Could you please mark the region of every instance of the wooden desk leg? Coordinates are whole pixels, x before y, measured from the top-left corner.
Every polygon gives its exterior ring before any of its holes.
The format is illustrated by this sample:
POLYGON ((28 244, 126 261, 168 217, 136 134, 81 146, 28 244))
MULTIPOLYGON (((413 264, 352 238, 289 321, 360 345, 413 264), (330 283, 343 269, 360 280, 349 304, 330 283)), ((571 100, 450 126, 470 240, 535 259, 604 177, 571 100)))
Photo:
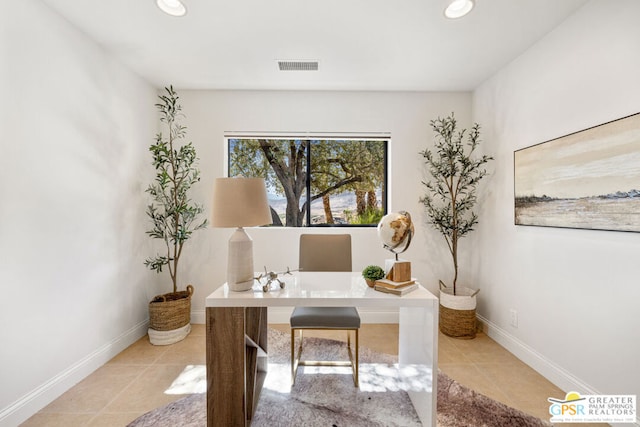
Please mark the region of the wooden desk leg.
POLYGON ((247 426, 247 419, 245 397, 246 397, 245 362, 245 319, 243 307, 206 307, 206 354, 207 376, 207 427, 214 427, 247 426))
POLYGON ((247 419, 252 420, 266 376, 267 368, 267 307, 247 307, 245 313, 245 333, 248 339, 251 340, 251 345, 247 345, 246 352, 246 390, 247 394, 246 403, 247 419))

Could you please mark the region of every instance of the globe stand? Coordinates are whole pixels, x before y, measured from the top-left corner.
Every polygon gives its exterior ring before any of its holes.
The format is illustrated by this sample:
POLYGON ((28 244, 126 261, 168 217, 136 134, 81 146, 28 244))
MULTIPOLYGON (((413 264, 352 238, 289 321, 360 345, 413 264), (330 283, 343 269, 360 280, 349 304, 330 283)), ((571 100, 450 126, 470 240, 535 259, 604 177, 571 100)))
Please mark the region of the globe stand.
POLYGON ((385 259, 385 269, 386 279, 396 282, 407 282, 412 280, 411 275, 411 262, 399 259, 399 255, 407 250, 411 243, 414 232, 414 228, 412 223, 410 214, 404 210, 399 212, 388 214, 383 217, 378 225, 378 234, 383 244, 384 249, 388 250, 395 255, 395 259, 385 259))
POLYGON ((395 282, 403 282, 411 280, 411 264, 408 260, 400 260, 398 255, 406 251, 410 244, 413 236, 413 230, 409 229, 407 232, 406 238, 393 247, 386 245, 383 246, 395 255, 395 259, 389 259, 385 260, 385 266, 386 278, 395 282))
POLYGON ((411 262, 404 260, 399 260, 396 253, 396 259, 385 259, 385 270, 387 279, 396 282, 403 282, 411 280, 411 262))

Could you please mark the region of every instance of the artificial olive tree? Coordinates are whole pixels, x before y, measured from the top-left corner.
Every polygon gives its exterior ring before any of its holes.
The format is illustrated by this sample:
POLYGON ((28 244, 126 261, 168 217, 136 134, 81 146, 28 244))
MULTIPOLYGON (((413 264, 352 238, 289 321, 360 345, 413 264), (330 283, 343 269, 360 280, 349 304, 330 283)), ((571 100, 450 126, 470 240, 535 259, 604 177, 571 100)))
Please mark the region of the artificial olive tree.
POLYGON ((207 224, 207 219, 201 221, 197 218, 204 210, 202 206, 193 202, 189 197, 189 191, 193 185, 200 180, 200 173, 196 166, 197 160, 196 152, 192 143, 180 144, 186 133, 186 128, 178 122, 183 116, 176 91, 171 87, 165 89, 165 94, 159 96, 161 102, 156 105, 160 113, 160 120, 169 128, 166 138, 161 132, 156 135, 156 142, 149 147, 153 159, 152 163, 156 172, 155 181, 145 190, 152 196, 152 203, 148 205, 146 212, 152 223, 152 228, 146 233, 153 238, 161 239, 165 246, 165 251, 147 259, 145 265, 159 274, 164 266, 168 266, 173 285, 173 292, 177 293, 178 266, 184 244, 191 236, 193 231, 204 228, 207 224))
POLYGON ((419 201, 424 205, 430 224, 444 236, 451 254, 454 267, 453 290, 455 296, 458 273, 458 240, 468 234, 478 222, 478 215, 472 210, 477 202, 476 189, 481 179, 487 175, 484 165, 494 158, 485 155, 473 157, 480 141, 480 127, 476 122, 468 133, 466 129, 458 130, 456 120, 453 113, 449 117, 432 120, 430 124, 435 134, 434 148, 420 151, 431 179, 422 182, 425 187, 425 194, 419 201))

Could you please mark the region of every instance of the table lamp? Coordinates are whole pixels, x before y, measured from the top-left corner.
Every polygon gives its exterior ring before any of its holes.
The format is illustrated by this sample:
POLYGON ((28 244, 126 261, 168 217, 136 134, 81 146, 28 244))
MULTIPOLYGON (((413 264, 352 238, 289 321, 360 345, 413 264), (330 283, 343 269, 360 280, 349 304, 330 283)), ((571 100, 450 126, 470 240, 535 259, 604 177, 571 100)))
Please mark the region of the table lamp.
POLYGON ((248 236, 243 227, 259 226, 273 223, 267 198, 265 182, 263 178, 251 178, 237 177, 235 178, 217 178, 214 183, 212 222, 212 227, 238 227, 229 240, 227 274, 227 283, 230 290, 235 291, 246 291, 252 288, 254 279, 252 239, 248 236))

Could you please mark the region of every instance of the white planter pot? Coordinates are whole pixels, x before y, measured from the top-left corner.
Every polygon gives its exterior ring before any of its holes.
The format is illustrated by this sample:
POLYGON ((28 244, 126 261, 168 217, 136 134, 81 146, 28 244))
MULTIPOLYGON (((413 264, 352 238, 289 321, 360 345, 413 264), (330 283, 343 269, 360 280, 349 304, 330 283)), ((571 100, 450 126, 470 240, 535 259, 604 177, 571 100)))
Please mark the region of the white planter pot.
POLYGON ((173 344, 182 340, 190 333, 191 329, 191 323, 184 326, 173 330, 163 331, 159 331, 152 329, 148 329, 148 334, 151 345, 168 345, 173 344))
POLYGON ((440 289, 440 304, 448 308, 459 310, 476 310, 476 297, 477 291, 469 288, 457 286, 456 295, 453 295, 453 288, 440 289))

